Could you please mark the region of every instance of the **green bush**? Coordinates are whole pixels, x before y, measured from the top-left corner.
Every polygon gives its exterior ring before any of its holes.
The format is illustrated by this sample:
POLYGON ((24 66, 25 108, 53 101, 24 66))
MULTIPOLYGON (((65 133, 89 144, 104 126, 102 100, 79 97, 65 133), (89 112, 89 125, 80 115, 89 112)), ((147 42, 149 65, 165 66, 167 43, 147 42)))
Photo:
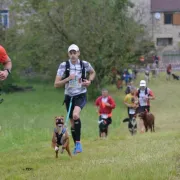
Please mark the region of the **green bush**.
POLYGON ((98 89, 97 86, 93 83, 88 87, 88 91, 87 96, 88 101, 94 101, 97 97, 101 95, 101 91, 99 87, 98 89))

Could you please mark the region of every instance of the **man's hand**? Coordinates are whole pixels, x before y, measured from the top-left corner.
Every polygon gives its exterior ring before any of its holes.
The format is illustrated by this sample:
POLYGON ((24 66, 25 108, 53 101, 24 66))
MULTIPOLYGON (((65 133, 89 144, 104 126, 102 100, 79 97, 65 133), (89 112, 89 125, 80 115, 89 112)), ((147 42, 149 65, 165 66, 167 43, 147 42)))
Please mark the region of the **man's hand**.
POLYGON ((69 75, 68 79, 69 81, 75 79, 75 74, 70 74, 72 75, 69 75))
POLYGON ((146 101, 150 98, 146 95, 144 98, 145 101, 146 99, 146 101))
POLYGON ((108 103, 105 103, 106 106, 110 107, 112 106, 108 103))
POLYGON ((88 87, 91 83, 92 82, 88 80, 84 80, 82 83, 82 85, 88 87))
POLYGON ((6 70, 2 71, 0 71, 0 80, 5 80, 6 79, 8 75, 8 71, 6 70))
POLYGON ((138 106, 135 104, 131 104, 130 103, 129 108, 136 108, 138 106))
POLYGON ((133 108, 133 109, 137 109, 138 107, 138 105, 136 103, 133 108))

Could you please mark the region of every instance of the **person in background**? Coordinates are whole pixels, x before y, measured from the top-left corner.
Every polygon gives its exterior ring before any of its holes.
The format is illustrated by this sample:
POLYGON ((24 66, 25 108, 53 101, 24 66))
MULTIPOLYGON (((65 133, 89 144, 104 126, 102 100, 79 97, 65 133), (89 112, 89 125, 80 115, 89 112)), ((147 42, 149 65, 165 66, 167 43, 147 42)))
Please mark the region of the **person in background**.
POLYGON ((66 61, 61 63, 57 71, 57 73, 54 84, 55 88, 64 87, 65 84, 65 98, 64 102, 66 105, 66 109, 68 113, 69 107, 71 107, 70 112, 71 131, 75 146, 74 149, 73 154, 81 153, 82 151, 81 136, 81 124, 80 113, 86 104, 87 100, 86 95, 87 91, 87 87, 89 87, 94 79, 96 74, 95 71, 89 62, 80 60, 79 58, 80 54, 80 51, 78 46, 74 44, 73 44, 69 46, 68 51, 69 60, 66 61), (86 76, 86 72, 89 73, 89 77, 87 80, 86 76), (72 108, 70 105, 72 102, 72 108))
POLYGON ((102 95, 96 99, 95 104, 98 109, 99 117, 98 124, 99 122, 99 134, 100 138, 104 138, 107 137, 108 133, 108 130, 109 126, 112 122, 112 110, 115 109, 116 105, 114 100, 109 94, 107 89, 102 89, 102 95))
POLYGON ((127 106, 128 116, 130 119, 134 117, 133 116, 136 114, 136 110, 138 107, 138 100, 136 96, 136 93, 137 89, 133 86, 131 86, 130 91, 131 92, 127 94, 124 99, 124 104, 127 106))
POLYGON ((12 62, 3 46, 0 45, 0 63, 3 65, 4 69, 0 71, 0 81, 2 81, 6 79, 7 78, 10 73, 11 75, 12 63, 12 62))
POLYGON ((166 75, 166 80, 170 80, 172 69, 172 68, 171 64, 169 64, 166 69, 167 77, 166 75))
POLYGON ((125 91, 125 94, 129 94, 131 92, 131 88, 133 85, 133 81, 129 81, 131 82, 128 82, 127 87, 125 91))
MULTIPOLYGON (((137 110, 138 113, 145 112, 145 111, 150 112, 150 101, 155 99, 154 93, 153 93, 151 89, 147 87, 146 82, 145 80, 141 80, 140 82, 140 86, 136 94, 137 98, 138 96, 139 106, 137 110)), ((143 134, 144 130, 144 124, 142 120, 140 120, 140 130, 143 134)))
POLYGON ((148 63, 147 66, 145 70, 145 79, 148 84, 150 80, 150 70, 151 72, 150 65, 148 63))

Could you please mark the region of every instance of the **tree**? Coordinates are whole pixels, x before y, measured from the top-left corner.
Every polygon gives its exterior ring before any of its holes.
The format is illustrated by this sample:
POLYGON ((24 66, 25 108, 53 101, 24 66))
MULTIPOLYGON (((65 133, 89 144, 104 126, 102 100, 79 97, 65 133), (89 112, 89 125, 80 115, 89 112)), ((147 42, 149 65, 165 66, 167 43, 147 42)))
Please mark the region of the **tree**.
MULTIPOLYGON (((14 3, 13 9, 17 14, 15 21, 17 25, 12 29, 14 38, 11 37, 10 41, 14 39, 13 44, 16 48, 15 57, 18 69, 24 69, 31 66, 35 72, 47 77, 50 80, 54 79, 59 63, 67 59, 67 49, 70 44, 73 43, 77 44, 80 48, 81 52, 81 59, 85 59, 91 63, 97 72, 96 83, 98 88, 102 87, 105 83, 110 83, 110 76, 112 67, 118 67, 138 60, 134 58, 137 50, 134 48, 137 44, 137 36, 142 33, 139 24, 135 22, 132 16, 128 12, 129 7, 133 7, 133 4, 128 2, 127 0, 116 0, 112 1, 106 0, 100 1, 102 0, 63 0, 59 1, 51 0, 15 0, 14 3)), ((12 48, 11 44, 8 45, 12 48)))

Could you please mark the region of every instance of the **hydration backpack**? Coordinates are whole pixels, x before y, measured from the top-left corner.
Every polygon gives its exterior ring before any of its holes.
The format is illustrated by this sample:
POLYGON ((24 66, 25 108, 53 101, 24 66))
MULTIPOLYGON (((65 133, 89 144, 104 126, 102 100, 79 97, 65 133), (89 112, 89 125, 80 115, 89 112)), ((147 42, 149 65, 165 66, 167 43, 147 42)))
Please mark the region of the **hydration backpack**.
MULTIPOLYGON (((70 73, 70 63, 68 59, 66 62, 66 66, 64 75, 64 79, 68 77, 69 77, 70 73)), ((80 62, 82 77, 81 75, 82 80, 86 79, 86 73, 84 64, 82 60, 80 60, 80 62)))
MULTIPOLYGON (((149 96, 148 88, 146 86, 145 91, 145 95, 148 95, 149 96)), ((139 88, 138 90, 138 94, 137 95, 139 99, 140 90, 139 88)))

